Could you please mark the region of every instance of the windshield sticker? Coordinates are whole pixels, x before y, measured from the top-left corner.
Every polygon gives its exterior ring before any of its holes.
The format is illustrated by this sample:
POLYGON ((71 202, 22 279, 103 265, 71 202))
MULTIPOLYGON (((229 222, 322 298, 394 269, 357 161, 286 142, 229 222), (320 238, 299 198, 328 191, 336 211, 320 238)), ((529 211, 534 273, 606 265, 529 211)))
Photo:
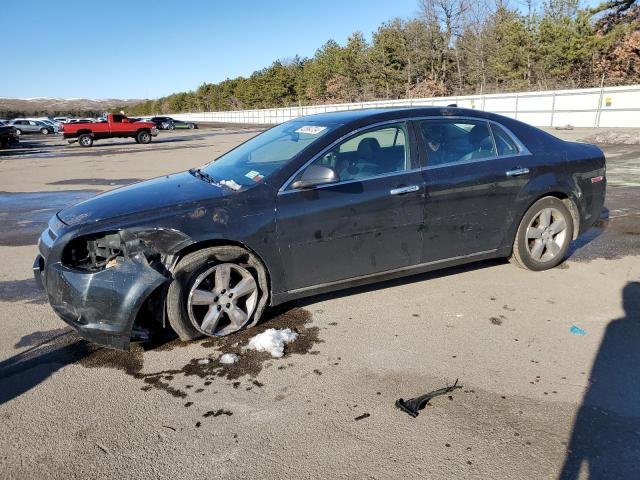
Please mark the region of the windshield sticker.
POLYGON ((220 184, 225 186, 235 191, 239 190, 243 187, 233 180, 222 180, 221 179, 220 184))
POLYGON ((261 181, 264 177, 265 176, 261 175, 258 171, 250 171, 245 174, 245 178, 246 177, 257 183, 261 181))
POLYGON ((316 135, 324 131, 328 127, 322 126, 317 126, 307 125, 309 126, 305 126, 298 128, 300 129, 295 130, 296 133, 304 133, 309 134, 316 135))

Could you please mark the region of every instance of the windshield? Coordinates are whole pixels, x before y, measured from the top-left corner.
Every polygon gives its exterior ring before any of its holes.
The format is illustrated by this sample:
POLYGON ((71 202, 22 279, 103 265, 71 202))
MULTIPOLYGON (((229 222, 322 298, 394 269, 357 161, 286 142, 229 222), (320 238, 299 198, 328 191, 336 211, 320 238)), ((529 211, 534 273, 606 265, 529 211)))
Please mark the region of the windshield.
POLYGON ((277 171, 295 156, 308 146, 334 129, 337 125, 325 124, 312 124, 301 121, 292 121, 277 126, 257 136, 205 166, 202 170, 216 181, 233 181, 242 186, 249 186, 261 181, 277 171))

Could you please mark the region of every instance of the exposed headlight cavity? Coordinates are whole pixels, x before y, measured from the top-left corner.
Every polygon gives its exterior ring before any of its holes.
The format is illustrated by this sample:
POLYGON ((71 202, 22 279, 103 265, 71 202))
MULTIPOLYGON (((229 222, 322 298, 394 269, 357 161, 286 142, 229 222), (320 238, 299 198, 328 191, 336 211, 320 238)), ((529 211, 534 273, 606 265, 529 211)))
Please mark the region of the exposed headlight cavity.
POLYGON ((117 231, 80 237, 73 240, 65 247, 62 258, 63 264, 72 268, 94 272, 115 266, 120 262, 133 255, 142 253, 150 260, 159 255, 138 239, 133 237, 122 231, 117 231))

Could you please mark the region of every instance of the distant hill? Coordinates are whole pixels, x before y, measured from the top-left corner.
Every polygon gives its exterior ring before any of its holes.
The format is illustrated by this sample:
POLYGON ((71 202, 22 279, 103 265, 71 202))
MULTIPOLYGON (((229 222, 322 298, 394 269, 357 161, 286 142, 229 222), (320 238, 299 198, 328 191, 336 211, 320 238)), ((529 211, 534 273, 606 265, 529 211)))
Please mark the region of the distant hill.
POLYGON ((0 97, 0 117, 12 117, 24 115, 93 115, 102 113, 106 111, 126 109, 127 106, 140 103, 145 100, 139 99, 94 99, 74 98, 70 99, 41 97, 27 98, 12 98, 0 97))

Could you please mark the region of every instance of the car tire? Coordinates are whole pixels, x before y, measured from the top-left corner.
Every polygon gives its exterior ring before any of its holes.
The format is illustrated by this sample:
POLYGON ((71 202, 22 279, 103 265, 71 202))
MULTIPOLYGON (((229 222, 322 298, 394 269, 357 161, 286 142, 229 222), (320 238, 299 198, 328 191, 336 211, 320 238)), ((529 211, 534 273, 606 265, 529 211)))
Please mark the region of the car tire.
POLYGON ((22 135, 22 131, 19 129, 15 129, 15 133, 19 136, 22 135))
POLYGON ((78 137, 78 143, 83 147, 88 148, 86 147, 91 147, 93 144, 93 138, 91 134, 83 134, 78 137))
POLYGON ((540 199, 533 204, 524 215, 519 225, 514 242, 512 254, 509 260, 514 264, 522 268, 534 271, 542 271, 555 267, 563 261, 573 237, 574 226, 572 215, 563 201, 556 197, 547 196, 540 199))
POLYGON ((254 325, 258 322, 268 301, 268 289, 266 271, 259 259, 245 249, 235 246, 219 246, 202 249, 189 254, 180 260, 173 272, 173 280, 167 291, 166 304, 167 316, 170 324, 181 340, 186 341, 203 336, 223 336, 254 325))
POLYGON ((189 125, 188 123, 188 128, 190 129, 194 129, 195 127, 195 125, 191 123, 189 125))
POLYGON ((173 124, 169 124, 167 128, 169 129, 167 130, 175 130, 175 125, 173 124))
POLYGON ((42 128, 40 131, 40 133, 44 135, 48 135, 49 134, 49 130, 46 128, 42 128))
POLYGON ((149 144, 151 141, 151 135, 148 131, 144 130, 141 131, 136 134, 136 139, 137 143, 142 144, 149 144))

